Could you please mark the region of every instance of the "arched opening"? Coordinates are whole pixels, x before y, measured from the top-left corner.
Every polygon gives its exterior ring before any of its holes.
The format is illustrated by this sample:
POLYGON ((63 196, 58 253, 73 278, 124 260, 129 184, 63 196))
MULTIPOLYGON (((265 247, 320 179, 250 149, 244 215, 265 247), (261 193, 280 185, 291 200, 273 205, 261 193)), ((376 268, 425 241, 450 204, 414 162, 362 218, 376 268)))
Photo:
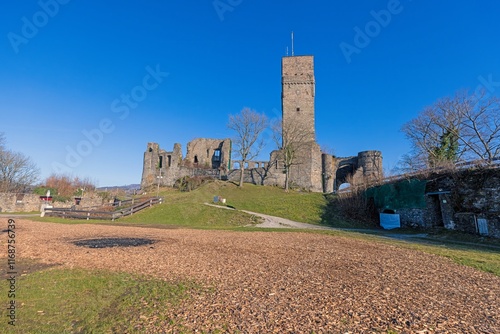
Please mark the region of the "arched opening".
POLYGON ((168 167, 171 167, 171 164, 172 160, 171 162, 172 158, 171 155, 168 155, 167 157, 168 167))
POLYGON ((350 187, 350 185, 349 181, 352 180, 352 176, 354 172, 355 167, 353 164, 349 163, 345 163, 338 168, 335 175, 335 181, 334 190, 340 190, 340 186, 344 184, 349 184, 350 187))
POLYGON ((159 156, 159 161, 158 166, 159 168, 163 168, 163 156, 159 156))
POLYGON ((338 188, 339 191, 349 191, 349 189, 351 186, 351 184, 349 183, 342 183, 338 188))
POLYGON ((198 157, 199 156, 195 155, 194 159, 194 163, 196 166, 199 162, 198 157))

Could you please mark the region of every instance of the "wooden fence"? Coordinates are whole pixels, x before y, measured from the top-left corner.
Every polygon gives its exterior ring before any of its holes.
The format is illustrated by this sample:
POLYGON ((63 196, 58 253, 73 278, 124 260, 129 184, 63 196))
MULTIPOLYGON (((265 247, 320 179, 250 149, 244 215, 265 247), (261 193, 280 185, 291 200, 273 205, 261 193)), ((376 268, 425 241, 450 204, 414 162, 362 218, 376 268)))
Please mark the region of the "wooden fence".
MULTIPOLYGON (((92 219, 105 220, 113 220, 126 216, 131 215, 141 210, 163 202, 163 198, 159 197, 156 197, 140 201, 138 203, 126 208, 120 210, 114 211, 85 210, 78 210, 58 208, 46 208, 44 211, 44 216, 79 219, 84 219, 88 220, 92 219)), ((129 203, 133 203, 133 200, 127 200, 125 201, 120 201, 119 204, 113 204, 113 206, 121 206, 129 203)))

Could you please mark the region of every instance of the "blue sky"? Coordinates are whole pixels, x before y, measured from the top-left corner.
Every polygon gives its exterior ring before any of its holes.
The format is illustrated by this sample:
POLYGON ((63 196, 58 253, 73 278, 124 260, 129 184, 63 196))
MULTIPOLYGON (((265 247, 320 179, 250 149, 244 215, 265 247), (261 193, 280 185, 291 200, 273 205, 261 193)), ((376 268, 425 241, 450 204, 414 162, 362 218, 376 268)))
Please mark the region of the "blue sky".
MULTIPOLYGON (((498 23, 500 3, 494 0, 470 1, 455 0, 313 1, 210 0, 188 1, 102 1, 61 0, 21 1, 3 1, 0 16, 1 51, 0 56, 0 131, 5 133, 8 146, 31 157, 41 169, 43 179, 55 171, 96 179, 100 186, 140 183, 143 154, 148 142, 158 142, 163 149, 171 150, 175 142, 181 143, 184 150, 188 141, 198 137, 223 138, 233 135, 226 128, 228 116, 249 107, 265 113, 272 119, 281 114, 281 57, 291 50, 290 32, 295 34, 295 55, 314 55, 316 82, 316 133, 319 144, 331 148, 337 156, 355 155, 360 151, 374 149, 383 151, 384 167, 390 170, 410 147, 399 128, 415 116, 426 106, 461 89, 475 90, 480 85, 496 95, 500 90, 500 39, 498 23)), ((270 142, 260 159, 267 159, 274 145, 270 142)))

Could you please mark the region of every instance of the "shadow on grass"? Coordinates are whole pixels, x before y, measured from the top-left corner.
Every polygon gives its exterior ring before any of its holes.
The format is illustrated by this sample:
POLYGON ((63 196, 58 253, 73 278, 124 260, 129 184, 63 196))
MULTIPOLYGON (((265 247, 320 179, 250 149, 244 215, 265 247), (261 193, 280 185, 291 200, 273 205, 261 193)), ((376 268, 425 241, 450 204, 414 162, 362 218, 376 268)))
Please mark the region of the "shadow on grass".
MULTIPOLYGON (((18 275, 22 276, 47 269, 53 267, 57 266, 59 264, 49 264, 38 262, 34 260, 29 259, 17 258, 15 264, 15 268, 18 275)), ((6 265, 4 266, 0 266, 0 278, 5 279, 10 277, 9 271, 9 267, 6 265)))
POLYGON ((377 219, 377 216, 372 213, 363 212, 350 208, 347 210, 343 208, 339 200, 338 196, 330 194, 324 195, 326 204, 322 208, 320 225, 331 227, 347 229, 366 229, 381 230, 380 226, 377 219))

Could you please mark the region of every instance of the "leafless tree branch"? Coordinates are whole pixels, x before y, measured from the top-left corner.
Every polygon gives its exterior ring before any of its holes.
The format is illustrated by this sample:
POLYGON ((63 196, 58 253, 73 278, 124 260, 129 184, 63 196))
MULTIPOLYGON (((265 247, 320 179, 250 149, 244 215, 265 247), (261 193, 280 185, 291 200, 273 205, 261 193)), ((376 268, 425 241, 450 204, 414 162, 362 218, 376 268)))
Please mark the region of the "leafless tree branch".
POLYGON ((227 127, 235 132, 235 136, 233 142, 237 156, 241 157, 240 172, 241 172, 239 186, 242 187, 244 178, 245 163, 257 157, 264 145, 264 142, 261 138, 261 134, 268 126, 268 119, 266 115, 258 113, 256 111, 249 108, 244 108, 238 115, 230 115, 227 127))

